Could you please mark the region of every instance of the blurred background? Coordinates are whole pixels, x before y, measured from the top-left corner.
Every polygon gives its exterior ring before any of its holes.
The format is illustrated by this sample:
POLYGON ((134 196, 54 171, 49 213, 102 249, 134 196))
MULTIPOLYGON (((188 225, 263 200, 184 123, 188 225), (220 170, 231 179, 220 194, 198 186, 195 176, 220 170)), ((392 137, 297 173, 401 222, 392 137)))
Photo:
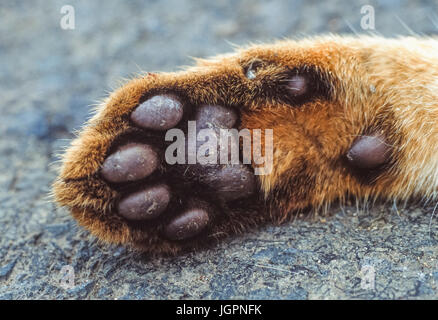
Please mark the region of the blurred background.
POLYGON ((0 7, 0 299, 33 298, 245 298, 384 298, 437 297, 438 268, 434 258, 438 255, 436 243, 430 236, 428 208, 406 208, 400 216, 388 205, 362 212, 335 209, 333 218, 313 223, 302 221, 292 226, 272 227, 219 245, 217 249, 172 259, 150 259, 125 249, 100 244, 75 224, 65 210, 57 208, 49 201, 47 195, 55 175, 57 155, 88 116, 90 107, 120 85, 120 81, 142 71, 171 71, 192 63, 191 57, 204 57, 232 50, 233 46, 284 38, 330 33, 355 34, 372 33, 387 36, 410 35, 434 35, 438 33, 438 1, 416 0, 332 1, 294 0, 283 1, 255 0, 238 1, 228 0, 204 1, 195 0, 101 1, 16 1, 2 0, 0 7), (360 274, 364 262, 377 269, 376 288, 367 291, 362 288, 360 274), (59 287, 59 272, 64 265, 72 266, 76 274, 75 286, 68 289, 59 287), (66 4, 74 8, 74 29, 65 29, 61 25, 66 4), (360 23, 371 7, 374 14, 375 30, 365 30, 360 23), (382 223, 382 212, 388 216, 382 223), (376 218, 379 226, 373 229, 376 218))

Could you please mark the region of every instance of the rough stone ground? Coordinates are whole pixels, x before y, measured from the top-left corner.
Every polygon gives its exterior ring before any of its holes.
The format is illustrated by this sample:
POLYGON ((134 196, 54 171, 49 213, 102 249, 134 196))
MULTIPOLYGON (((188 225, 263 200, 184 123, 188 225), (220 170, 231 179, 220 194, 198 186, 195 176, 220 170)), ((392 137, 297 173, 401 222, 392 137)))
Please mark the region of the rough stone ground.
MULTIPOLYGON (((101 244, 75 224, 66 210, 57 208, 46 198, 55 175, 57 153, 73 136, 71 132, 87 118, 90 106, 119 84, 120 79, 133 76, 138 71, 175 70, 178 66, 191 63, 189 56, 206 56, 231 50, 232 45, 278 38, 331 32, 343 33, 360 32, 361 6, 370 2, 332 1, 202 1, 177 0, 147 1, 10 1, 0 3, 0 136, 0 299, 166 299, 197 298, 312 299, 366 298, 386 299, 438 298, 438 238, 437 217, 431 220, 434 203, 425 207, 410 205, 403 209, 391 205, 380 205, 365 211, 363 206, 332 209, 333 215, 313 222, 303 219, 278 227, 271 227, 223 242, 213 249, 173 258, 154 259, 122 248, 101 244), (60 29, 61 7, 66 4, 74 5, 76 14, 76 30, 60 29), (61 267, 71 265, 75 272, 75 287, 63 289, 59 282, 61 267), (375 289, 363 287, 361 272, 363 267, 372 275, 372 267, 375 272, 375 289)), ((377 32, 388 36, 410 33, 401 20, 416 33, 436 34, 438 30, 437 3, 433 1, 388 0, 369 3, 375 7, 377 32)))

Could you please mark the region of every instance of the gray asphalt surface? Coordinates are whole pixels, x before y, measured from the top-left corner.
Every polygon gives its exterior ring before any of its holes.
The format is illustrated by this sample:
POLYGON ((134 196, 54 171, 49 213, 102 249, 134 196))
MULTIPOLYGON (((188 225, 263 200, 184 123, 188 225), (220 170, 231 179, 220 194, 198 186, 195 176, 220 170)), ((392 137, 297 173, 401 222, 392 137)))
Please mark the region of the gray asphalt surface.
POLYGON ((244 236, 228 239, 212 249, 172 258, 153 259, 124 248, 102 244, 76 225, 66 210, 58 208, 48 200, 47 194, 55 175, 57 155, 73 136, 72 132, 87 119, 91 106, 119 84, 120 79, 132 77, 137 71, 170 71, 191 63, 190 56, 203 57, 232 50, 232 46, 281 38, 332 32, 337 33, 364 32, 360 26, 362 4, 374 5, 376 31, 387 36, 415 33, 432 35, 438 32, 438 1, 415 1, 399 0, 351 2, 347 0, 329 1, 197 1, 183 0, 141 1, 41 1, 1 1, 0 9, 0 299, 198 299, 215 298, 290 299, 329 299, 352 298, 391 299, 438 298, 438 218, 431 219, 434 204, 423 207, 409 205, 402 210, 402 204, 333 208, 331 216, 313 221, 303 219, 278 227, 267 227, 244 236), (60 27, 61 7, 67 3, 75 7, 75 30, 64 30, 60 27), (74 286, 64 287, 60 271, 65 266, 71 266, 75 274, 74 286))

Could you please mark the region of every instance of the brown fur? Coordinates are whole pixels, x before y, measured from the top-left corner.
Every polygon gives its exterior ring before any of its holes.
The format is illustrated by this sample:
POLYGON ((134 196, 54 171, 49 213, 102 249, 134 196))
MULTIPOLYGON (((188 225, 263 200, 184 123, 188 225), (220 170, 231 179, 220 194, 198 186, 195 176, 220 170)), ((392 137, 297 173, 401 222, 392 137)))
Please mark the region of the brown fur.
POLYGON ((59 177, 54 184, 54 195, 59 204, 69 207, 74 217, 93 234, 102 240, 114 243, 135 244, 148 251, 172 253, 195 243, 181 244, 161 239, 159 226, 146 234, 144 230, 131 225, 114 213, 114 205, 120 195, 100 178, 98 172, 113 141, 130 128, 128 115, 141 100, 160 92, 175 92, 191 105, 207 104, 221 104, 239 107, 242 128, 257 129, 274 129, 274 165, 272 174, 259 177, 261 199, 252 199, 240 202, 224 217, 230 221, 210 231, 209 238, 217 238, 232 233, 241 232, 266 221, 282 221, 298 210, 308 208, 321 208, 336 200, 342 201, 351 196, 366 199, 405 200, 411 198, 435 198, 438 179, 438 127, 436 123, 438 116, 438 41, 433 39, 402 38, 398 39, 386 39, 375 37, 349 38, 330 36, 296 41, 283 41, 272 44, 251 46, 231 54, 197 61, 197 65, 181 72, 149 75, 131 81, 113 93, 100 107, 64 155, 59 177), (344 156, 358 135, 381 131, 393 148, 390 163, 370 181, 364 181, 344 164, 344 156), (312 99, 304 101, 289 101, 281 89, 288 74, 296 70, 308 70, 318 78, 324 88, 312 99), (245 77, 245 69, 257 63, 257 77, 252 80, 245 77), (266 202, 271 210, 261 207, 266 202))

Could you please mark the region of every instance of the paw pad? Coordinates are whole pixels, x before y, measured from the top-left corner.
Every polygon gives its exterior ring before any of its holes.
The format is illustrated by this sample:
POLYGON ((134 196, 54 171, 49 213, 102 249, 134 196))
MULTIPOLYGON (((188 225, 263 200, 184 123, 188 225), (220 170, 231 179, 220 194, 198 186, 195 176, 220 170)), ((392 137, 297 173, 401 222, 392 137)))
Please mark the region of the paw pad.
POLYGON ((167 95, 157 95, 150 98, 138 106, 131 115, 131 119, 135 125, 145 129, 158 130, 166 130, 176 126, 183 116, 183 107, 180 101, 175 97, 167 95))
POLYGON ((355 167, 361 169, 373 169, 379 167, 384 164, 388 162, 390 156, 391 148, 384 138, 384 137, 378 134, 374 134, 376 135, 362 136, 356 140, 346 155, 346 157, 350 164, 355 167))
POLYGON ((293 96, 299 96, 304 94, 307 92, 307 88, 308 86, 306 77, 301 75, 293 75, 287 82, 287 87, 290 92, 293 96))
POLYGON ((169 188, 163 184, 148 187, 135 192, 122 199, 118 204, 118 213, 125 218, 129 220, 149 220, 158 217, 167 207, 171 197, 169 188))
POLYGON ((201 232, 206 228, 208 224, 210 219, 209 214, 206 210, 202 209, 192 209, 174 218, 166 227, 164 231, 165 236, 169 239, 174 240, 183 240, 195 236, 201 232))
POLYGON ((158 166, 159 160, 156 152, 148 145, 136 143, 130 143, 120 147, 106 159, 102 166, 101 173, 105 180, 114 183, 118 183, 134 181, 142 179, 150 175, 158 166))

